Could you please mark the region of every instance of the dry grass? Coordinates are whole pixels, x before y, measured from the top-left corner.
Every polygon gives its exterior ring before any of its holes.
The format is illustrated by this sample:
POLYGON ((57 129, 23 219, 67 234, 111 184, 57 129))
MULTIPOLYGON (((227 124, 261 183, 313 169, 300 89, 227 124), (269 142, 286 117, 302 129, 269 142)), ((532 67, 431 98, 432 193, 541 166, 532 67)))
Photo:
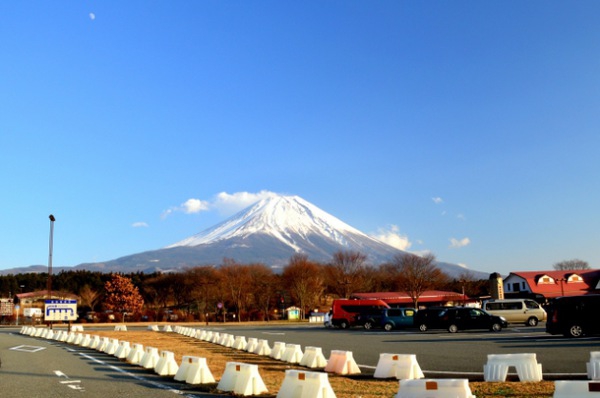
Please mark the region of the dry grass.
MULTIPOLYGON (((109 337, 134 343, 141 344, 145 347, 156 347, 159 351, 164 350, 173 352, 177 363, 181 363, 182 357, 186 355, 202 357, 206 358, 208 366, 217 381, 224 372, 227 362, 241 362, 259 365, 259 372, 268 390, 270 395, 275 395, 282 383, 287 369, 307 369, 262 356, 228 348, 215 344, 173 333, 146 331, 128 331, 124 332, 108 331, 99 331, 92 334, 104 337, 109 337)), ((337 398, 369 398, 392 397, 398 392, 398 381, 375 379, 365 376, 354 376, 346 377, 329 374, 329 381, 337 398)), ((537 383, 506 382, 502 383, 471 382, 470 387, 474 395, 479 398, 505 397, 546 398, 552 397, 554 390, 554 382, 544 381, 537 383)), ((198 386, 204 392, 217 393, 216 384, 198 386)))

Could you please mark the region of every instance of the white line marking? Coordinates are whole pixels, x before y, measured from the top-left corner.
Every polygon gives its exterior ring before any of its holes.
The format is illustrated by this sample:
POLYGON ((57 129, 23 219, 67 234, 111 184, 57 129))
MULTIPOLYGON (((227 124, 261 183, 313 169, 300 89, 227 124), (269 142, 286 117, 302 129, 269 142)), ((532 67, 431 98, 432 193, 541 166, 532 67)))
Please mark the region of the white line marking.
POLYGON ((146 379, 140 376, 135 375, 125 370, 115 366, 109 365, 105 362, 89 355, 82 353, 78 353, 85 358, 108 367, 116 371, 126 375, 132 378, 142 382, 150 384, 153 386, 175 394, 184 396, 190 398, 198 398, 198 395, 189 394, 185 392, 151 380, 146 379))
POLYGON ((26 345, 23 345, 19 346, 15 346, 17 347, 10 348, 10 350, 17 351, 32 353, 34 353, 45 349, 45 347, 33 346, 26 345))

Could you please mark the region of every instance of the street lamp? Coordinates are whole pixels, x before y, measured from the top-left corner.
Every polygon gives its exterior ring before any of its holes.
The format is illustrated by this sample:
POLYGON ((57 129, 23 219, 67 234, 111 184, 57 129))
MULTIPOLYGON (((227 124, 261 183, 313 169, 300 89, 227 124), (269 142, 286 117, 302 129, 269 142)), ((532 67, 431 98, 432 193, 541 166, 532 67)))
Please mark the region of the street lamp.
POLYGON ((53 240, 53 233, 55 218, 52 214, 49 215, 50 223, 49 248, 48 270, 47 289, 48 300, 51 300, 52 286, 52 262, 53 240))

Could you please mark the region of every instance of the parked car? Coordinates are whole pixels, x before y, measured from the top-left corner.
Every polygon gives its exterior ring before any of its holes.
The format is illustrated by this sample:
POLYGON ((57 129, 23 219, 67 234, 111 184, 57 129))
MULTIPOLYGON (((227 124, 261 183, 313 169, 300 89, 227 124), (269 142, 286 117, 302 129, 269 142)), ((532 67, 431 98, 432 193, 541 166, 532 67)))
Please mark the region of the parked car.
POLYGON ((440 328, 442 324, 442 320, 439 316, 442 312, 446 311, 449 307, 431 307, 427 308, 418 310, 414 318, 414 324, 420 331, 424 332, 430 329, 435 329, 440 328))
POLYGON ((361 326, 368 330, 378 327, 380 327, 382 318, 382 312, 386 310, 381 308, 368 308, 362 310, 355 316, 355 320, 354 322, 355 326, 361 326))
POLYGON ((389 309, 385 309, 381 311, 381 317, 380 324, 386 331, 390 331, 394 329, 403 328, 414 327, 414 319, 417 312, 414 308, 391 308, 389 309))
POLYGON ((548 308, 548 319, 546 323, 546 332, 550 334, 562 334, 567 337, 580 337, 586 335, 600 334, 600 318, 598 315, 600 311, 600 295, 585 295, 581 296, 560 297, 553 300, 548 308))
POLYGON ((485 301, 483 304, 483 309, 488 313, 504 317, 509 323, 522 323, 528 326, 536 326, 541 321, 545 321, 547 317, 547 313, 536 301, 529 299, 502 299, 500 300, 495 300, 485 301))
POLYGON ((333 301, 332 310, 331 323, 333 326, 345 329, 349 327, 359 325, 364 326, 364 317, 362 322, 356 318, 361 314, 378 312, 382 309, 389 308, 389 305, 384 301, 376 299, 365 299, 361 300, 349 299, 337 299, 333 301))
POLYGON ((446 329, 451 333, 455 333, 460 330, 479 329, 487 329, 496 332, 498 332, 509 325, 505 318, 490 314, 485 311, 478 308, 466 307, 447 307, 437 314, 437 318, 434 314, 429 322, 425 324, 425 329, 422 328, 422 324, 418 327, 422 331, 434 328, 442 329, 446 329))

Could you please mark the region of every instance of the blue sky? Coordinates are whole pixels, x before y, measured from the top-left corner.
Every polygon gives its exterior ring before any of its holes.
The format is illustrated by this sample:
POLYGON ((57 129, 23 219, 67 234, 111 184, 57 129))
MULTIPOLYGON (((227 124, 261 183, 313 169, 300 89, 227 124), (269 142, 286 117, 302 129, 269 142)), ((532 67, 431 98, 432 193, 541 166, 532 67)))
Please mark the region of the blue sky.
POLYGON ((598 2, 360 1, 294 2, 268 1, 84 1, 80 2, 0 2, 0 85, 0 177, 3 182, 0 269, 48 263, 49 214, 55 214, 53 264, 61 267, 106 260, 167 246, 217 223, 266 191, 298 195, 363 232, 391 239, 414 253, 430 251, 440 260, 464 264, 479 271, 549 270, 556 261, 578 258, 600 268, 600 160, 600 31, 598 2))

